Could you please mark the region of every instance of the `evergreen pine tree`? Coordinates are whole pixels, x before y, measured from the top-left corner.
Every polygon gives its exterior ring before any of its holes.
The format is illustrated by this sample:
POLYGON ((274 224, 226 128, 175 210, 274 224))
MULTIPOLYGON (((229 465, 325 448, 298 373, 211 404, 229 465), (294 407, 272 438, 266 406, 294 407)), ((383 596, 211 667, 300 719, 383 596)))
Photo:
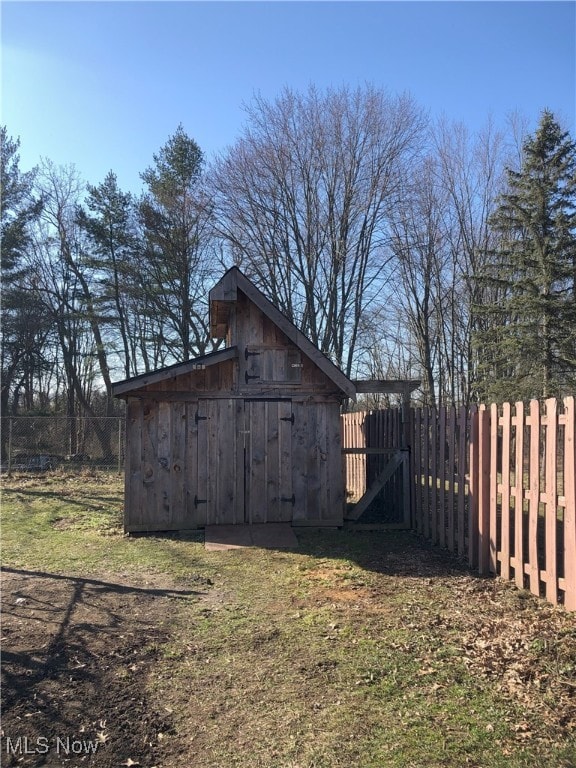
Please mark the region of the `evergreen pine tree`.
POLYGON ((154 157, 154 164, 140 175, 149 190, 139 204, 139 216, 143 232, 142 273, 145 281, 142 287, 152 312, 162 319, 162 325, 156 329, 157 342, 168 351, 174 361, 187 360, 196 355, 205 353, 209 345, 209 334, 206 296, 208 291, 206 282, 213 278, 210 261, 209 234, 210 208, 202 196, 200 185, 204 164, 203 154, 196 142, 187 136, 181 124, 175 133, 154 157))
POLYGON ((576 387, 576 143, 564 132, 548 110, 542 114, 537 131, 524 142, 521 170, 507 169, 508 190, 500 197, 499 205, 490 222, 497 241, 494 257, 482 277, 492 297, 489 302, 477 308, 481 330, 476 337, 479 397, 483 400, 523 400, 563 395, 576 387))

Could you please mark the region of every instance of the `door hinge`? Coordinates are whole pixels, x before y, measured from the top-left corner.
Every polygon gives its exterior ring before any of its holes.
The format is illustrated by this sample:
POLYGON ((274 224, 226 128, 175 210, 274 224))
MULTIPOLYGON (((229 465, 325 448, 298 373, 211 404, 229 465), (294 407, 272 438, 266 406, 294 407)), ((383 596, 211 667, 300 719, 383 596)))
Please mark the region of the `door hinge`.
POLYGON ((286 497, 281 497, 281 502, 291 503, 293 507, 295 504, 295 496, 293 493, 292 496, 288 498, 286 497))
POLYGON ((258 356, 262 353, 259 351, 249 351, 247 346, 245 349, 244 357, 245 355, 245 360, 248 360, 249 355, 250 356, 258 356))
POLYGON ((206 420, 209 418, 206 416, 201 416, 199 415, 199 411, 196 411, 195 418, 195 422, 197 425, 199 421, 202 420, 206 420))
POLYGON ((261 377, 258 375, 249 375, 248 372, 245 372, 245 380, 246 384, 248 384, 250 380, 258 379, 261 377))
POLYGON ((289 421, 293 426, 294 422, 294 413, 292 413, 291 416, 287 417, 280 417, 280 420, 285 421, 289 421))
POLYGON ((201 504, 205 504, 209 501, 206 499, 199 499, 196 494, 194 498, 194 505, 196 508, 201 504))

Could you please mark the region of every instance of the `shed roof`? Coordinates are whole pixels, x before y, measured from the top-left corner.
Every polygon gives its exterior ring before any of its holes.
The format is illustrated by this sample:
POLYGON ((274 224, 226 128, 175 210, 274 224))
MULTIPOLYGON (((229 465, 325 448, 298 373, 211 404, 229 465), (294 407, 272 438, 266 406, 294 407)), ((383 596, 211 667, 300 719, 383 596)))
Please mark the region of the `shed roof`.
POLYGON ((237 267, 231 267, 209 292, 211 332, 215 338, 224 338, 227 332, 232 305, 236 302, 238 289, 242 291, 258 308, 266 316, 287 336, 289 340, 311 359, 334 384, 352 400, 356 400, 356 388, 352 381, 297 328, 237 267))
POLYGON ((236 346, 220 350, 163 368, 153 372, 146 373, 121 381, 112 384, 112 394, 117 397, 137 389, 195 371, 236 358, 239 354, 236 346))

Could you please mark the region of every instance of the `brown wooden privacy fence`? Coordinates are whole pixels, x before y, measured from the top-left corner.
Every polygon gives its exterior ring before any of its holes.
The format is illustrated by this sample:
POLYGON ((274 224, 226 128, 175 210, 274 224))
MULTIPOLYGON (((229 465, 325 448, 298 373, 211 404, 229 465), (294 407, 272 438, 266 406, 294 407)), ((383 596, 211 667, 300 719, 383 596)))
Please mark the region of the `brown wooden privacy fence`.
POLYGON ((576 610, 576 504, 575 397, 568 397, 563 400, 483 406, 468 411, 454 408, 414 409, 411 420, 411 475, 413 479, 412 526, 432 541, 461 555, 482 574, 495 573, 554 603, 561 601, 571 610, 576 610))
MULTIPOLYGON (((562 400, 482 406, 470 409, 452 407, 418 408, 409 410, 392 409, 380 418, 380 431, 373 431, 368 444, 384 447, 408 446, 410 450, 410 526, 431 541, 459 555, 482 574, 494 573, 554 603, 563 602, 566 608, 576 611, 576 409, 574 396, 562 400)), ((348 414, 343 417, 343 441, 348 494, 355 499, 366 487, 370 455, 345 453, 347 448, 366 444, 367 414, 348 414)))

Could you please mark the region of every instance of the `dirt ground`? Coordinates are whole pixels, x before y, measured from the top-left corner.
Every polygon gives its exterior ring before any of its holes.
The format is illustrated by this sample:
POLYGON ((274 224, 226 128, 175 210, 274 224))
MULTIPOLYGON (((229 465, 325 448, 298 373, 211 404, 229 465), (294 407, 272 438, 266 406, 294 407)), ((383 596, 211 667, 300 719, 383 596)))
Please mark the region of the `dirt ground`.
POLYGON ((116 575, 99 579, 84 579, 49 576, 40 573, 3 569, 2 667, 3 677, 2 766, 73 766, 96 765, 100 768, 137 765, 152 766, 163 739, 171 730, 170 711, 148 700, 145 682, 167 637, 170 617, 177 602, 202 593, 202 581, 189 589, 177 588, 163 580, 121 583, 116 575))

